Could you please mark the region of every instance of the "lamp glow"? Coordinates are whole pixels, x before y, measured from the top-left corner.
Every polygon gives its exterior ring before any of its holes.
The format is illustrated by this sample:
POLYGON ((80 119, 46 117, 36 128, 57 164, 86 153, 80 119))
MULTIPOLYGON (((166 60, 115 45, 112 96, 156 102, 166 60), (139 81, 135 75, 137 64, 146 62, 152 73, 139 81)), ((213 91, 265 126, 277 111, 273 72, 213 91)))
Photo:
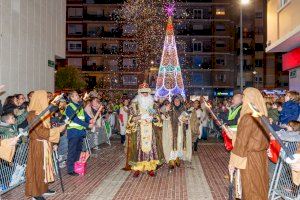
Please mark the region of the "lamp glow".
POLYGON ((246 5, 250 3, 250 0, 241 0, 241 3, 242 5, 246 5))

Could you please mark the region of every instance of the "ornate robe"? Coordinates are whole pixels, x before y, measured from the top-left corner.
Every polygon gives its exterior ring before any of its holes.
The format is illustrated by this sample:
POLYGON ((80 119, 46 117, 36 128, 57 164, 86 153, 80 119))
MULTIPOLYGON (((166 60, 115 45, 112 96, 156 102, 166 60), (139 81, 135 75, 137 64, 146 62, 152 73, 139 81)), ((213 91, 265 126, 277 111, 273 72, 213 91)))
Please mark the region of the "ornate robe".
POLYGON ((186 113, 183 107, 177 110, 174 109, 168 112, 164 112, 162 116, 163 122, 163 130, 162 139, 164 155, 167 162, 175 160, 179 158, 186 161, 191 161, 192 155, 192 136, 191 127, 188 123, 184 123, 184 121, 190 121, 190 116, 186 113))
POLYGON ((149 116, 149 112, 147 110, 140 108, 137 103, 133 103, 133 113, 129 116, 127 124, 126 132, 128 140, 128 148, 127 155, 129 164, 132 170, 137 171, 151 171, 156 169, 157 165, 161 165, 164 160, 159 139, 162 125, 159 116, 156 115, 155 118, 158 120, 154 122, 146 118, 149 116), (133 119, 138 116, 142 116, 140 120, 136 121, 133 119))

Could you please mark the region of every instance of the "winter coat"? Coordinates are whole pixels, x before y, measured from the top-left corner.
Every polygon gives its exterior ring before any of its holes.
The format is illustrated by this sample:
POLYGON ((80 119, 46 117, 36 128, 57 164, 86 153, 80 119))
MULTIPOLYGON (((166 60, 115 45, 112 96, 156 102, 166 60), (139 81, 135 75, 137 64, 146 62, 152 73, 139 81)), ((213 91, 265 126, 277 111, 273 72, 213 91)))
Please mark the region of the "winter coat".
POLYGON ((290 100, 291 101, 288 101, 283 104, 282 111, 280 112, 279 121, 282 124, 286 124, 291 121, 296 120, 297 120, 300 114, 300 106, 298 102, 290 100))

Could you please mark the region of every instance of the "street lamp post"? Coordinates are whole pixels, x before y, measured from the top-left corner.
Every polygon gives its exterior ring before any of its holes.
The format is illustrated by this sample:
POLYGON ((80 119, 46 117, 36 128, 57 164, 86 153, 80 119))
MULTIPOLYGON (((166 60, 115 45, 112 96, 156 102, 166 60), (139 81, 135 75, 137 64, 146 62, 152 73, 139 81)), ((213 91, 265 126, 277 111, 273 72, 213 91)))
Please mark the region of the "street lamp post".
POLYGON ((240 91, 242 94, 243 90, 244 79, 243 76, 243 5, 244 5, 248 4, 250 0, 239 0, 241 1, 240 4, 241 2, 240 9, 240 91))

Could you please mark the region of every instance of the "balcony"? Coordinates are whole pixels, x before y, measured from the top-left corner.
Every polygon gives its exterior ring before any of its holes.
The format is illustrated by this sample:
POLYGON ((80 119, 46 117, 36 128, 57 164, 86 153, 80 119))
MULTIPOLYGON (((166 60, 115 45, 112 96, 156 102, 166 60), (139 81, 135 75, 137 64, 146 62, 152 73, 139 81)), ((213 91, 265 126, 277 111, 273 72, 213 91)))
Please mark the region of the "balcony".
POLYGON ((82 71, 92 72, 96 72, 109 73, 107 74, 113 73, 117 73, 128 74, 128 73, 132 74, 132 73, 136 74, 140 74, 145 70, 143 69, 138 68, 135 66, 110 66, 101 64, 99 65, 94 64, 92 65, 86 65, 82 66, 82 71))
POLYGON ((212 35, 212 33, 211 29, 196 30, 190 29, 180 29, 182 30, 177 30, 177 35, 200 35, 198 36, 206 35, 204 36, 212 35))
POLYGON ((111 31, 104 31, 104 30, 100 28, 97 30, 88 30, 86 35, 87 37, 96 38, 107 37, 114 38, 118 38, 122 37, 123 31, 120 29, 114 29, 111 31))
POLYGON ((84 0, 82 1, 86 4, 123 4, 124 2, 124 0, 84 0))
POLYGON ((87 47, 87 54, 95 54, 110 55, 118 54, 120 53, 120 49, 118 48, 110 48, 90 46, 91 47, 87 47))
POLYGON ((90 14, 86 13, 84 16, 84 20, 89 21, 115 21, 120 17, 117 14, 113 13, 110 15, 102 15, 90 14))
POLYGON ((188 69, 186 70, 193 69, 191 70, 200 69, 198 70, 203 69, 210 69, 212 68, 212 64, 210 63, 206 63, 198 64, 198 65, 194 63, 195 64, 192 64, 188 65, 190 64, 183 65, 182 69, 188 69))
POLYGON ((82 66, 82 71, 99 71, 103 72, 105 68, 104 65, 93 65, 87 66, 89 65, 85 66, 82 66))

